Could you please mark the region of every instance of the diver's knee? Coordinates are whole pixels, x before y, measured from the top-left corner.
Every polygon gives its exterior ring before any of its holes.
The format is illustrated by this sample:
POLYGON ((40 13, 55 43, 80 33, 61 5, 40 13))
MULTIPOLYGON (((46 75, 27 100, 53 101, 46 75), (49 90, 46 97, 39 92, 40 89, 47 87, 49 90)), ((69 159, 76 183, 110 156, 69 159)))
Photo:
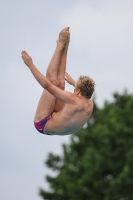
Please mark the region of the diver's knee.
POLYGON ((46 76, 53 85, 57 86, 57 80, 56 76, 55 76, 51 74, 46 74, 46 76))
POLYGON ((57 83, 57 87, 63 90, 65 89, 65 80, 58 80, 57 83))

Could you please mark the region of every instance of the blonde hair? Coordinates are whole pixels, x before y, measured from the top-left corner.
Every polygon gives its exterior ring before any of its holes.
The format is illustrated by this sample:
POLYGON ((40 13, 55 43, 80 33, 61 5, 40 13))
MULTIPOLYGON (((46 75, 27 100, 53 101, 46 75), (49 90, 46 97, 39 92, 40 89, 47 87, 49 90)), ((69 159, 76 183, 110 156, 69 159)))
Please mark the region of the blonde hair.
POLYGON ((86 76, 80 76, 76 83, 75 89, 77 90, 79 89, 81 93, 81 95, 88 99, 90 99, 95 89, 94 90, 95 84, 95 82, 90 77, 86 76))

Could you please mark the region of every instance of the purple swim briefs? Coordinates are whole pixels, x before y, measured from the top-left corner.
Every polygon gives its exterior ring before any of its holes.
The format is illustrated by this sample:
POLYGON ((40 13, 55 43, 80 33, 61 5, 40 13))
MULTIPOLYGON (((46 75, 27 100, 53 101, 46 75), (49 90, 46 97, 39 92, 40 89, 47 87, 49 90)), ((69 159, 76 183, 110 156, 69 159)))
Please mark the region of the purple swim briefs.
MULTIPOLYGON (((34 122, 34 124, 36 128, 40 133, 45 134, 45 133, 43 131, 47 122, 51 119, 52 116, 51 115, 47 117, 38 122, 34 122)), ((48 134, 46 134, 46 135, 50 135, 48 134)))

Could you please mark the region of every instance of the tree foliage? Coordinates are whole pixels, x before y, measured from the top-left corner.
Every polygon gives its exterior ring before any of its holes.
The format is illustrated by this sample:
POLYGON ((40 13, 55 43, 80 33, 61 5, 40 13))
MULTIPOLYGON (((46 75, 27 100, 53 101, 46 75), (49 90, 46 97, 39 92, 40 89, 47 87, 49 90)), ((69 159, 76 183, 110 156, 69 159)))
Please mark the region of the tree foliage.
POLYGON ((98 108, 95 102, 93 115, 92 116, 88 123, 88 127, 79 131, 71 136, 70 145, 63 145, 63 155, 60 156, 50 153, 46 162, 46 165, 58 174, 54 177, 47 175, 46 179, 49 185, 49 190, 40 189, 39 195, 45 200, 133 200, 133 96, 128 94, 126 91, 121 95, 115 92, 112 102, 105 102, 103 108, 98 108))

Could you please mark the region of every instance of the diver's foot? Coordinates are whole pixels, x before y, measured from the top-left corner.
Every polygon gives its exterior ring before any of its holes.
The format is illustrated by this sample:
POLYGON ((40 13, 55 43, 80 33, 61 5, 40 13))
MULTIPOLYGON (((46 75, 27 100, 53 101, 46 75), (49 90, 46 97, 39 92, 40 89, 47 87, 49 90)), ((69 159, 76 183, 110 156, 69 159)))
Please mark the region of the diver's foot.
POLYGON ((59 50, 63 50, 63 48, 68 44, 69 38, 69 27, 64 28, 59 34, 59 37, 57 41, 57 48, 61 49, 59 50))

